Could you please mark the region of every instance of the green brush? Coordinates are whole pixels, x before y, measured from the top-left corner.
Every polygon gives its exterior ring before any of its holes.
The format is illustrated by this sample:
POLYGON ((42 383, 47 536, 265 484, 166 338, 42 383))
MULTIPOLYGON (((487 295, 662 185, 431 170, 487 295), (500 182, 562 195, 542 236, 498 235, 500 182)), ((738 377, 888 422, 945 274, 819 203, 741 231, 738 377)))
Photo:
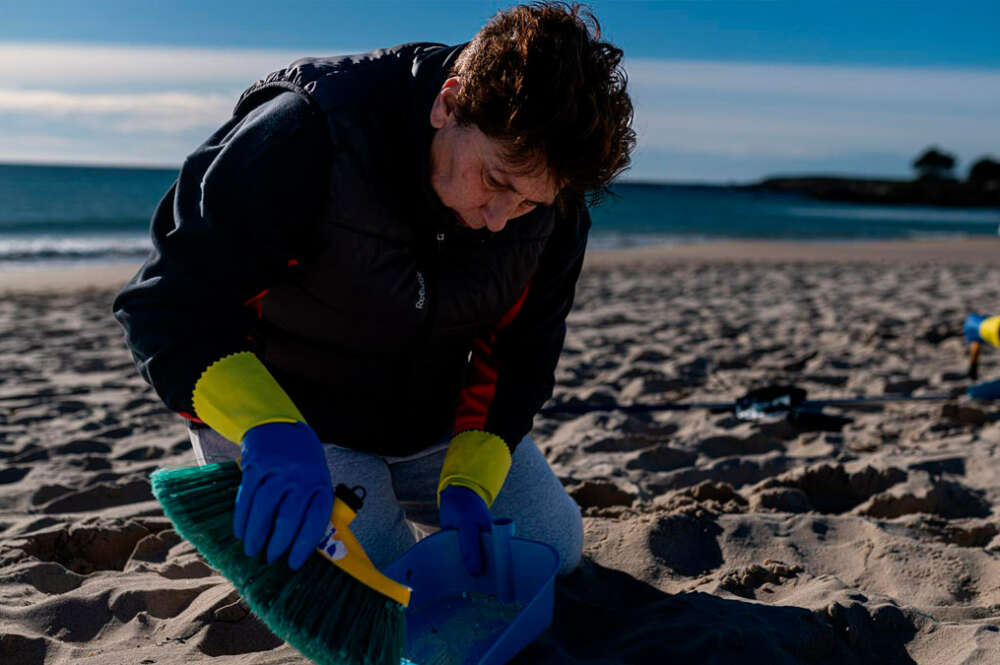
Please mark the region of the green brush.
POLYGON ((410 589, 378 573, 347 526, 361 507, 361 498, 344 485, 337 485, 330 529, 325 540, 298 571, 291 570, 283 560, 267 564, 263 555, 247 557, 232 530, 235 499, 241 480, 241 469, 236 461, 174 470, 158 470, 151 475, 153 493, 181 536, 190 542, 214 569, 230 580, 251 609, 274 633, 319 665, 399 665, 405 639, 404 607, 408 604, 410 589))

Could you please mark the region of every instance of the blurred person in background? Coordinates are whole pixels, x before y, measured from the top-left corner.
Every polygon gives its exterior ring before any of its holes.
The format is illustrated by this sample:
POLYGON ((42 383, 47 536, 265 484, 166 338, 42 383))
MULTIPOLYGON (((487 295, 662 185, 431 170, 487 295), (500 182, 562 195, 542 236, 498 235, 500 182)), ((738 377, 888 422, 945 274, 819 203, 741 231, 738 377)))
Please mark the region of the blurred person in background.
MULTIPOLYGON (((966 340, 973 346, 970 370, 970 377, 974 379, 978 378, 978 359, 980 345, 985 343, 995 347, 1000 347, 1000 315, 986 316, 976 313, 971 313, 966 318, 964 325, 964 332, 966 340)), ((973 385, 968 391, 971 396, 977 399, 993 399, 1000 398, 1000 379, 973 385)))

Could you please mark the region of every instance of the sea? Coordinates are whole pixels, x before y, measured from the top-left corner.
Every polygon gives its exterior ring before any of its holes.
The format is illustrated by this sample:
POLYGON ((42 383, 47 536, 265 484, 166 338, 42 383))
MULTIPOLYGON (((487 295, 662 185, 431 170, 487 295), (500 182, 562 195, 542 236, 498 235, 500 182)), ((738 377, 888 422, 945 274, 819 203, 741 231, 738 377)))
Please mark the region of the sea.
MULTIPOLYGON (((702 243, 745 239, 819 242, 949 238, 996 236, 1000 227, 1000 209, 964 209, 917 206, 885 206, 817 201, 802 195, 724 186, 631 183, 623 182, 613 187, 613 195, 591 210, 594 222, 588 248, 599 250, 665 244, 702 243)), ((151 249, 148 230, 152 211, 176 178, 177 169, 22 165, 0 164, 0 267, 141 261, 151 249)))

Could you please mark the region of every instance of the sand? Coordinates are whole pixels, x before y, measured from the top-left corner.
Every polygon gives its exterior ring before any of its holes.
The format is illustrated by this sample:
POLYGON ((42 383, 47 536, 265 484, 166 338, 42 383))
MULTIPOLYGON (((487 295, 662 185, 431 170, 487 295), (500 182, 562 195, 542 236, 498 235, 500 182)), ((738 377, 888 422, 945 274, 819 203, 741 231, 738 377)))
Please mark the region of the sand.
MULTIPOLYGON (((813 399, 859 395, 954 395, 950 400, 824 409, 844 418, 823 423, 747 422, 704 410, 629 416, 613 412, 536 419, 535 438, 585 514, 585 558, 580 569, 557 586, 554 625, 516 659, 516 663, 916 663, 1000 663, 1000 420, 997 405, 965 398, 967 355, 961 324, 969 310, 1000 311, 999 240, 876 244, 872 245, 732 243, 593 254, 581 278, 553 404, 729 400, 768 382, 795 382, 813 399)), ((148 474, 158 467, 194 464, 183 421, 166 411, 137 375, 110 313, 110 300, 135 267, 118 265, 98 269, 0 270, 0 659, 3 665, 240 663, 276 665, 307 662, 250 615, 229 586, 171 528, 150 493, 148 474)), ((1000 378, 1000 352, 988 347, 981 360, 982 379, 1000 378)))

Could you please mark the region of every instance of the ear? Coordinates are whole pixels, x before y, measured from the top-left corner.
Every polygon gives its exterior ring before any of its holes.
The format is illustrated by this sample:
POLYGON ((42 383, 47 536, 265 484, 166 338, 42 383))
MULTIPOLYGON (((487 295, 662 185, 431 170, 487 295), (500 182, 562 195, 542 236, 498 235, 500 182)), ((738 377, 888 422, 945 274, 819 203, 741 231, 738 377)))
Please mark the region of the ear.
POLYGON ((460 77, 450 77, 444 83, 441 89, 433 102, 430 114, 430 123, 435 129, 439 129, 445 126, 453 115, 454 101, 455 97, 460 89, 462 84, 460 77))

